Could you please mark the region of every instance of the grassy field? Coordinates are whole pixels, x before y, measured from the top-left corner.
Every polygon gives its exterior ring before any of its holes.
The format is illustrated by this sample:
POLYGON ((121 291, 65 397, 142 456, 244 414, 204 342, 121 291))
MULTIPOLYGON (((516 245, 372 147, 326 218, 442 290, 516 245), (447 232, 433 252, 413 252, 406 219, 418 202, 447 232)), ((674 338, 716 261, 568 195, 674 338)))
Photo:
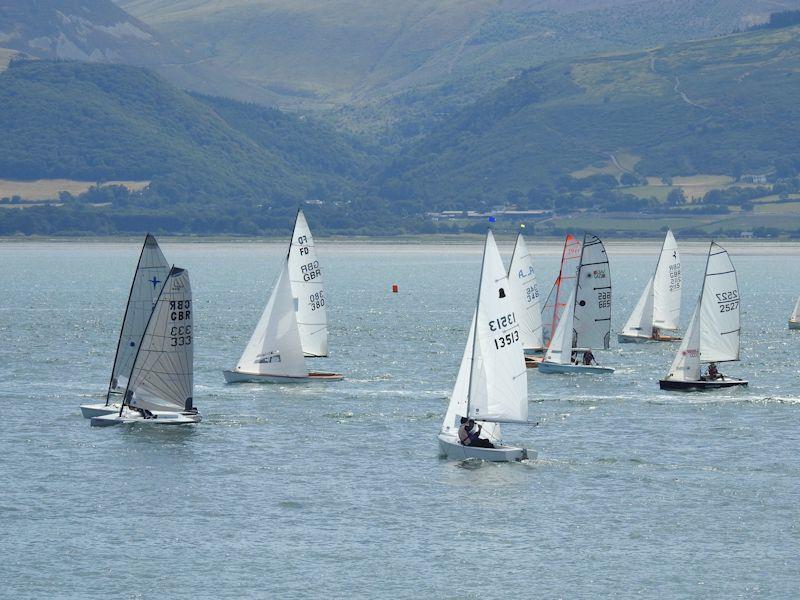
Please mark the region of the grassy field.
MULTIPOLYGON (((19 181, 4 179, 0 179, 0 198, 11 197, 16 195, 27 201, 36 201, 57 199, 60 192, 68 192, 75 195, 85 192, 91 187, 98 184, 96 182, 71 180, 67 179, 41 179, 33 181, 19 181)), ((137 192, 149 185, 150 181, 108 181, 101 184, 103 186, 120 185, 137 192)))

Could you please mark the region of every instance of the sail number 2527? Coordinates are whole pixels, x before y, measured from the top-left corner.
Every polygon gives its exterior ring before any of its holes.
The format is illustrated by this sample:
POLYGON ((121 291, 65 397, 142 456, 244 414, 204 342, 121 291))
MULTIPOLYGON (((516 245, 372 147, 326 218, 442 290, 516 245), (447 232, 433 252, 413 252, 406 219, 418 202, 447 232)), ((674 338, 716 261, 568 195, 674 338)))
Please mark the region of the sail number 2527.
POLYGON ((719 312, 723 313, 732 311, 738 309, 739 305, 738 289, 715 294, 719 308, 719 312))

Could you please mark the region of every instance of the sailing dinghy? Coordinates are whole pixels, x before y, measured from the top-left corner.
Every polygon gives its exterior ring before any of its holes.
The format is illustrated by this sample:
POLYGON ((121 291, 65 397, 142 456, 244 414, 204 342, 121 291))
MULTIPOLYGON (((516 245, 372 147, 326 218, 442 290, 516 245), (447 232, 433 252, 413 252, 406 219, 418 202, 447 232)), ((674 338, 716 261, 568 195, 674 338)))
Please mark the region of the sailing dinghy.
POLYGON ((789 329, 792 330, 800 329, 800 299, 799 297, 792 313, 788 322, 789 329))
POLYGON ((477 302, 459 371, 438 439, 441 454, 449 459, 464 460, 469 458, 498 462, 516 461, 536 457, 536 453, 521 447, 501 444, 500 423, 527 423, 528 413, 527 390, 527 376, 516 306, 510 294, 508 279, 492 233, 489 231, 485 242, 477 302), (459 440, 458 433, 461 417, 472 418, 481 425, 481 436, 494 444, 494 448, 463 445, 459 440))
POLYGON ((337 381, 344 378, 341 374, 326 372, 309 372, 306 365, 299 327, 295 310, 295 302, 290 284, 289 255, 259 321, 235 369, 222 371, 227 383, 299 383, 311 381, 337 381))
POLYGON ((192 296, 188 272, 183 268, 172 267, 164 281, 137 351, 119 410, 115 413, 92 417, 91 424, 95 426, 105 426, 136 423, 166 425, 181 425, 199 423, 202 418, 193 404, 193 365, 192 296))
POLYGON ((576 281, 576 275, 581 255, 581 242, 569 233, 565 240, 559 274, 554 283, 542 309, 543 343, 546 347, 550 342, 566 305, 566 301, 569 297, 576 281))
POLYGON ((618 338, 619 343, 654 341, 679 341, 681 337, 665 335, 661 331, 674 331, 678 329, 681 303, 681 263, 677 245, 671 230, 668 230, 664 239, 654 274, 649 280, 638 302, 618 338))
POLYGON ((542 335, 542 322, 540 296, 531 256, 521 232, 517 237, 508 273, 509 286, 516 308, 516 313, 519 319, 519 330, 525 355, 526 366, 533 368, 537 367, 544 347, 542 335))
POLYGON ((296 301, 295 309, 303 352, 306 357, 326 357, 328 353, 328 326, 326 302, 324 294, 322 274, 316 252, 312 235, 302 210, 298 210, 289 251, 288 260, 292 294, 296 301))
POLYGON ((116 400, 112 401, 112 396, 119 396, 124 390, 129 379, 135 357, 143 337, 147 324, 170 268, 154 236, 147 234, 144 242, 131 286, 121 328, 105 402, 85 404, 80 406, 84 419, 119 412, 120 402, 116 400))
POLYGON ((740 341, 740 297, 735 269, 727 252, 713 241, 709 250, 703 284, 698 301, 683 340, 667 376, 659 381, 661 389, 668 390, 694 391, 747 385, 747 381, 713 373, 718 362, 739 361, 740 341), (702 375, 701 363, 714 363, 711 374, 702 375))
POLYGON ((576 283, 573 287, 544 358, 539 367, 540 373, 572 373, 597 374, 614 373, 614 368, 595 365, 575 364, 572 360, 573 352, 579 349, 610 349, 611 299, 611 283, 609 263, 603 244, 597 236, 586 233, 581 248, 579 264, 575 277, 576 283))

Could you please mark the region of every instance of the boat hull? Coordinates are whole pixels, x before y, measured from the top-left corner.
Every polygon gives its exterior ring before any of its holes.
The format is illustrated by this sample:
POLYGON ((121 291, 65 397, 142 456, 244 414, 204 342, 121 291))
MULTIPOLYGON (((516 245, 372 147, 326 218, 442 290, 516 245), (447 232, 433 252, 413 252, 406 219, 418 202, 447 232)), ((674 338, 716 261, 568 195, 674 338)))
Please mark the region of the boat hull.
POLYGON ((539 366, 539 372, 547 374, 607 374, 614 373, 614 368, 608 367, 567 364, 567 365, 543 361, 539 366))
POLYGON ((137 411, 129 410, 125 409, 121 415, 117 412, 100 416, 92 417, 90 425, 100 427, 107 426, 137 424, 152 425, 189 425, 198 423, 203 419, 199 413, 189 413, 158 411, 153 411, 151 418, 146 418, 137 411))
POLYGON ((659 381, 660 389, 672 391, 702 391, 741 386, 748 386, 748 381, 736 378, 724 378, 726 379, 691 381, 686 381, 663 379, 659 381))
POLYGON ((296 377, 273 375, 267 375, 252 373, 248 373, 230 370, 224 370, 223 374, 227 383, 277 383, 281 384, 292 383, 300 383, 330 381, 339 381, 343 379, 343 375, 330 372, 310 372, 307 376, 301 377, 296 377))
POLYGON ((641 343, 652 342, 667 342, 680 341, 683 339, 678 336, 668 336, 662 335, 655 338, 651 337, 639 336, 622 334, 618 334, 618 343, 641 343))
POLYGON ((800 321, 796 321, 790 320, 788 322, 788 328, 791 330, 799 330, 800 328, 800 321))
POLYGON ((105 415, 118 413, 121 405, 118 403, 114 404, 96 403, 94 404, 84 404, 80 405, 81 412, 83 417, 88 419, 105 415))
POLYGON ((538 368, 543 360, 543 356, 537 356, 525 355, 525 364, 527 368, 538 368))
POLYGON ((538 454, 534 451, 519 447, 500 445, 493 449, 465 446, 460 443, 456 436, 448 435, 441 433, 438 437, 439 446, 441 455, 451 460, 462 460, 473 459, 494 462, 517 462, 526 459, 534 460, 538 454))

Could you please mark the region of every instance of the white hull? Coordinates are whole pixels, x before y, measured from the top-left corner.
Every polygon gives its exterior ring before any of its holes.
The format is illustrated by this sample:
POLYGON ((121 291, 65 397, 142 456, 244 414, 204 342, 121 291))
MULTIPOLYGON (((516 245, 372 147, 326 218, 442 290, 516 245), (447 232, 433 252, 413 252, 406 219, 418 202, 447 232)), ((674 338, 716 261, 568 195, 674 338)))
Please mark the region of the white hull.
POLYGON ((796 321, 790 320, 788 322, 788 326, 790 330, 796 330, 800 329, 800 321, 796 321))
POLYGON ((91 418, 105 415, 118 413, 120 408, 120 403, 114 403, 108 404, 102 403, 98 403, 94 404, 82 404, 80 407, 83 418, 91 418))
POLYGON ((534 460, 538 454, 534 451, 528 450, 524 448, 518 447, 499 445, 495 449, 465 446, 461 444, 455 436, 440 433, 438 438, 441 455, 452 460, 461 460, 474 459, 495 462, 507 462, 520 461, 526 459, 534 460))
POLYGON ((614 373, 614 368, 609 367, 581 365, 567 364, 568 365, 543 361, 539 366, 539 373, 560 374, 607 374, 614 373))
POLYGON ((91 426, 110 426, 124 424, 135 424, 140 423, 150 425, 186 425, 199 423, 202 419, 200 413, 189 413, 158 411, 153 411, 151 418, 145 418, 139 411, 130 410, 125 408, 120 417, 119 410, 112 414, 108 414, 91 418, 91 426))
POLYGON ((329 372, 310 372, 307 376, 301 377, 256 374, 229 370, 224 370, 223 373, 226 383, 278 383, 282 384, 291 383, 302 383, 324 381, 339 381, 343 379, 343 375, 329 372))
POLYGON ((622 334, 618 334, 618 343, 644 343, 652 340, 652 338, 647 336, 630 335, 622 334))

